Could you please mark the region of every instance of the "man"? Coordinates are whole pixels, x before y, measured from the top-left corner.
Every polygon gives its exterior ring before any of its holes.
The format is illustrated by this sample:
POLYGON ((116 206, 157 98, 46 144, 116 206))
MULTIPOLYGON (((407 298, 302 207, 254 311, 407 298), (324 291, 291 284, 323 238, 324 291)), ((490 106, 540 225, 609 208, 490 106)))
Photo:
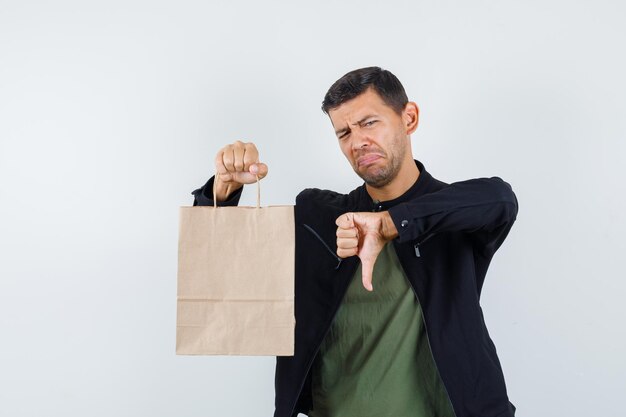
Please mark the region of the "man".
MULTIPOLYGON (((376 67, 353 70, 333 84, 324 98, 322 109, 328 114, 343 153, 365 184, 347 194, 310 188, 297 195, 295 210, 296 232, 295 298, 296 334, 294 357, 277 357, 275 385, 275 417, 292 417, 301 412, 313 417, 383 417, 513 417, 515 408, 509 401, 500 364, 483 319, 479 298, 489 263, 511 229, 519 207, 511 186, 498 177, 473 179, 448 185, 432 177, 421 162, 413 159, 410 136, 418 126, 418 105, 409 101, 403 87, 394 74, 376 67)), ((218 205, 237 205, 242 187, 266 176, 269 167, 259 161, 257 148, 251 143, 236 142, 221 149, 214 160, 219 177, 215 185, 218 205)), ((195 205, 212 205, 213 178, 195 192, 195 205)))

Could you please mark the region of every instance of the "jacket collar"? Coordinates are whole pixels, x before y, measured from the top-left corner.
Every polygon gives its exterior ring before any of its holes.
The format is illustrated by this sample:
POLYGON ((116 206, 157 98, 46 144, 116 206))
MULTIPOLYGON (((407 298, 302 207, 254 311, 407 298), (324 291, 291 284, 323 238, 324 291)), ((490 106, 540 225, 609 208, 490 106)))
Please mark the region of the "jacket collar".
POLYGON ((368 193, 364 183, 359 189, 359 205, 358 209, 361 211, 385 211, 396 205, 416 198, 426 193, 433 178, 426 170, 423 164, 419 160, 414 160, 420 172, 419 176, 413 185, 403 194, 395 199, 384 201, 374 201, 368 193))

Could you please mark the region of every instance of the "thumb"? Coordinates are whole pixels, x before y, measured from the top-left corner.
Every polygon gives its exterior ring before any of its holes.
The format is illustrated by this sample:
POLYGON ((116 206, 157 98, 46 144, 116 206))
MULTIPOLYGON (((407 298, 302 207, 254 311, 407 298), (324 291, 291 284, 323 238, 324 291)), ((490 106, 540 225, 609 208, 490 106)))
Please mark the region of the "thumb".
POLYGON ((379 235, 372 233, 366 233, 363 239, 362 245, 359 251, 358 255, 361 261, 362 267, 362 279, 363 285, 368 291, 373 291, 373 287, 372 283, 374 266, 377 258, 384 246, 384 242, 380 239, 379 235))
POLYGON ((267 175, 268 171, 268 168, 266 164, 262 163, 255 163, 250 166, 249 172, 253 174, 258 176, 260 180, 261 179, 263 178, 267 175))
POLYGON ((371 259, 369 258, 361 259, 362 273, 362 281, 364 288, 371 292, 373 289, 372 281, 374 265, 375 263, 375 258, 371 259))

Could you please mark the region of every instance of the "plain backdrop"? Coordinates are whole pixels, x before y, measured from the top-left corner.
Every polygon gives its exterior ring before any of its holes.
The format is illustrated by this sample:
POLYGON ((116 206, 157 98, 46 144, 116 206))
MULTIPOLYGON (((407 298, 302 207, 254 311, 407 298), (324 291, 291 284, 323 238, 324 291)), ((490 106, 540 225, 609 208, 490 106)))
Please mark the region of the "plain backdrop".
MULTIPOLYGON (((625 238, 626 81, 624 2, 615 1, 319 1, 315 2, 241 1, 0 1, 0 416, 181 416, 272 416, 274 396, 274 357, 175 356, 175 330, 178 206, 192 204, 191 191, 202 185, 213 172, 213 158, 220 147, 235 140, 254 141, 271 171, 262 184, 262 204, 293 204, 298 192, 309 186, 346 192, 361 184, 341 154, 328 119, 319 109, 325 92, 344 72, 377 64, 397 75, 421 110, 420 126, 412 138, 414 154, 436 178, 448 182, 497 174, 511 184, 520 204, 517 222, 492 262, 481 299, 487 323, 501 360, 511 401, 518 407, 518 416, 618 416, 623 410, 626 340, 623 323, 626 313, 624 274, 625 238)), ((254 188, 245 189, 241 204, 254 204, 254 188)))

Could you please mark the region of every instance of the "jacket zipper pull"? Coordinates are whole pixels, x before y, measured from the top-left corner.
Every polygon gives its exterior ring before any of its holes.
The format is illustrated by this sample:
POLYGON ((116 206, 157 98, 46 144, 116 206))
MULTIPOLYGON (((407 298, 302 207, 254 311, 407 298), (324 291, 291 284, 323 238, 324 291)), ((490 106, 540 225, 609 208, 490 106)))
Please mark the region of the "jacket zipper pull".
POLYGON ((429 239, 435 234, 433 233, 428 234, 426 237, 419 241, 414 245, 415 255, 417 257, 421 257, 420 251, 419 249, 419 245, 423 243, 429 239))

